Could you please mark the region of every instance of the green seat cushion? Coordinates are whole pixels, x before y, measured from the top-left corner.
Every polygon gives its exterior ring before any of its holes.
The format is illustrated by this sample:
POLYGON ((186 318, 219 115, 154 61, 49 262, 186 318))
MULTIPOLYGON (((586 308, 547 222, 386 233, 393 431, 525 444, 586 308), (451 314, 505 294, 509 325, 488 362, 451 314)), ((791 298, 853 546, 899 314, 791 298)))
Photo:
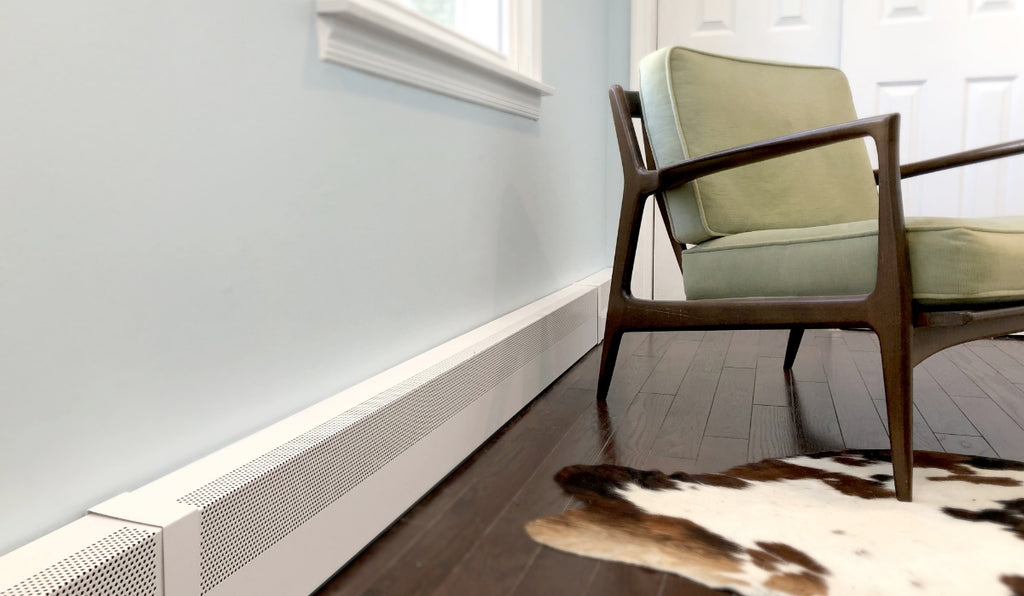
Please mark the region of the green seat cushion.
MULTIPOLYGON (((877 219, 813 227, 754 231, 710 240, 683 252, 682 261, 687 299, 746 297, 847 295, 868 293, 874 289, 877 261, 877 219)), ((973 219, 926 217, 908 217, 906 221, 914 299, 925 304, 956 304, 1024 300, 1024 216, 973 219)))
MULTIPOLYGON (((644 58, 640 65, 640 93, 645 125, 657 167, 666 167, 690 158, 742 145, 857 119, 846 76, 838 69, 784 64, 725 57, 677 47, 662 49, 644 58)), ((865 143, 859 139, 710 175, 665 194, 671 232, 677 242, 695 244, 716 237, 756 230, 815 226, 871 219, 877 212, 877 192, 865 143)))

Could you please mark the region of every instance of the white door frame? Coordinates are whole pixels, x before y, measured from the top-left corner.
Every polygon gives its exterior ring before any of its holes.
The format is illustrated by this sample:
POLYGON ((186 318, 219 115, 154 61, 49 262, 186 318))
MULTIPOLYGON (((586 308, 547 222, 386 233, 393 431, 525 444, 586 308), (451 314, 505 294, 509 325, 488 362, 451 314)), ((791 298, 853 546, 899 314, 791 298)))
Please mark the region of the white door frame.
MULTIPOLYGON (((638 89, 638 63, 646 55, 657 50, 658 11, 658 0, 631 0, 631 11, 630 89, 638 89)), ((648 201, 644 209, 640 231, 632 281, 632 290, 634 295, 640 298, 654 298, 654 257, 655 219, 656 212, 653 201, 648 201)))

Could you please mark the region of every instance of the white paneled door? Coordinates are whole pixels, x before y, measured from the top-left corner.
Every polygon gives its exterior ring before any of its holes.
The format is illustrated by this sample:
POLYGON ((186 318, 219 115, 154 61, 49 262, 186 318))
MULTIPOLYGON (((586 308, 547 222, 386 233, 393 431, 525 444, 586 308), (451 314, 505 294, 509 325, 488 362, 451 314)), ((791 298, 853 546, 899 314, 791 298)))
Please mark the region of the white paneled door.
MULTIPOLYGON (((841 64, 850 81, 858 111, 862 116, 899 111, 901 115, 901 162, 907 162, 1024 137, 1024 14, 1020 0, 877 0, 845 2, 843 6, 841 64)), ((1024 159, 1014 158, 948 171, 906 181, 903 188, 906 215, 975 216, 1024 213, 1024 159)))
MULTIPOLYGON (((657 46, 683 45, 707 51, 761 59, 839 66, 849 77, 857 110, 862 116, 901 112, 901 161, 906 162, 1024 137, 1024 0, 725 0, 647 0, 657 2, 656 18, 657 46)), ((1024 213, 1024 156, 907 180, 903 185, 906 215, 983 216, 1024 213)), ((661 299, 682 297, 682 282, 661 222, 654 221, 653 294, 661 299)))
POLYGON ((710 52, 761 59, 838 66, 840 47, 839 32, 841 12, 840 0, 661 0, 658 4, 658 47, 681 45, 710 52))

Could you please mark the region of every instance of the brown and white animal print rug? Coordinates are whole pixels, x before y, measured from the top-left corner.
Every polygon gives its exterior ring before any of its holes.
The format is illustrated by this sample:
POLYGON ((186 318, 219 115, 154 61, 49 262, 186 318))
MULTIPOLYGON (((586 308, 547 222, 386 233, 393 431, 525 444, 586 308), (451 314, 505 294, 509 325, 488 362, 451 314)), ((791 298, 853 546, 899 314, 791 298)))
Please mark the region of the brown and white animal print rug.
POLYGON ((556 474, 556 481, 569 493, 586 503, 584 507, 530 522, 525 528, 532 538, 553 548, 597 558, 632 563, 685 576, 708 586, 748 594, 814 595, 819 594, 954 594, 958 595, 1009 594, 1024 595, 1024 464, 987 458, 926 452, 915 454, 914 503, 895 500, 888 451, 850 451, 765 461, 736 467, 722 474, 651 473, 618 466, 571 466, 556 474))

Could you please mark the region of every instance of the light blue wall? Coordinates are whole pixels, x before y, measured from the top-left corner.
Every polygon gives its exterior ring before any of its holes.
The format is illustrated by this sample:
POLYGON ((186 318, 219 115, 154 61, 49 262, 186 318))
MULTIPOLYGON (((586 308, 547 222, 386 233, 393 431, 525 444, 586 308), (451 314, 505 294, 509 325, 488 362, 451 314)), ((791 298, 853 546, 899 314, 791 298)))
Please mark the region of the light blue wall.
POLYGON ((536 123, 318 61, 312 0, 104 0, 5 0, 0 6, 0 554, 76 518, 95 503, 151 480, 405 359, 608 266, 618 187, 609 173, 607 86, 628 78, 628 0, 547 0, 543 11, 544 77, 557 94, 544 100, 542 119, 536 123))

